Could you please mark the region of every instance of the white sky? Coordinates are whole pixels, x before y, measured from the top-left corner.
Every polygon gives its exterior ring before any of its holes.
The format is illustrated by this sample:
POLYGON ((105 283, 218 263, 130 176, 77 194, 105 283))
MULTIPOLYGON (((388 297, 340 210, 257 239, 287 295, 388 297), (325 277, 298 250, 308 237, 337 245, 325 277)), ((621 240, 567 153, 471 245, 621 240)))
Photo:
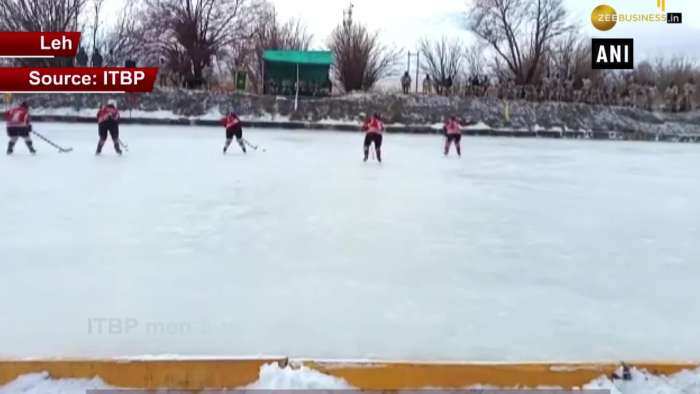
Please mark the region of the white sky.
MULTIPOLYGON (((579 23, 592 37, 635 38, 637 61, 660 56, 684 55, 700 59, 700 0, 667 0, 667 12, 683 12, 683 25, 654 24, 619 24, 611 32, 599 32, 591 27, 590 14, 593 8, 601 4, 610 4, 620 13, 650 13, 656 11, 656 0, 564 0, 574 23, 579 23)), ((463 17, 472 0, 431 0, 427 2, 414 0, 353 0, 355 18, 365 23, 372 29, 379 30, 383 41, 408 50, 414 50, 418 41, 423 37, 437 38, 442 36, 457 37, 469 42, 474 38, 463 28, 463 17)), ((349 5, 349 0, 272 0, 282 18, 298 18, 304 21, 314 36, 314 47, 323 48, 331 31, 342 20, 342 11, 349 5)), ((106 0, 106 13, 114 16, 124 0, 106 0)))

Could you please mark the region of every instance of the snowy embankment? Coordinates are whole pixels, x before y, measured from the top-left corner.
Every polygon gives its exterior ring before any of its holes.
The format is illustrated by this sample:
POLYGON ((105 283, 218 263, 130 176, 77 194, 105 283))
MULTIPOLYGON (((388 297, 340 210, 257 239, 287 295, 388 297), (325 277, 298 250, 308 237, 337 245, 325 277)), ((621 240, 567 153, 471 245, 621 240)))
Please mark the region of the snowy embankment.
MULTIPOLYGON (((651 134, 633 134, 619 130, 610 131, 586 129, 567 129, 565 125, 545 127, 538 124, 515 127, 493 127, 480 120, 463 126, 462 130, 465 135, 504 137, 532 137, 619 140, 623 139, 684 142, 700 142, 700 133, 676 132, 668 129, 651 134)), ((302 129, 339 131, 359 131, 360 117, 356 121, 344 119, 293 120, 287 115, 263 112, 243 117, 244 125, 255 128, 302 129)), ((217 107, 200 116, 181 116, 170 110, 147 111, 141 110, 123 110, 122 121, 128 124, 220 126, 223 114, 221 109, 217 107)), ((35 121, 55 121, 89 123, 94 122, 96 109, 88 108, 78 109, 66 107, 38 108, 33 110, 35 121)), ((441 134, 444 126, 442 122, 427 124, 386 123, 386 131, 392 133, 431 134, 441 134)))
MULTIPOLYGON (((227 111, 234 110, 246 121, 281 128, 323 128, 337 130, 356 130, 362 118, 373 112, 380 112, 389 126, 388 131, 434 133, 436 124, 440 125, 447 116, 458 116, 467 124, 474 125, 464 130, 468 134, 511 136, 580 137, 603 139, 614 138, 658 140, 673 140, 677 138, 683 141, 700 139, 700 112, 677 114, 650 112, 634 108, 555 102, 504 101, 493 97, 475 98, 378 94, 353 94, 323 98, 302 99, 295 110, 294 101, 286 97, 263 96, 195 91, 165 90, 147 94, 115 96, 127 119, 138 123, 197 124, 203 125, 216 123, 227 111)), ((33 95, 15 97, 30 100, 34 114, 64 121, 92 121, 100 104, 109 98, 102 95, 33 95)))
MULTIPOLYGON (((583 386, 584 390, 608 390, 612 394, 695 394, 700 393, 700 370, 692 371, 685 371, 669 376, 657 376, 641 370, 631 369, 631 380, 623 381, 603 376, 583 386)), ((261 367, 258 380, 247 386, 238 389, 295 390, 341 390, 354 388, 344 380, 315 371, 306 367, 296 368, 288 367, 282 368, 275 364, 269 364, 261 367)), ((24 375, 14 381, 0 388, 0 394, 83 394, 88 390, 103 390, 116 389, 97 377, 90 379, 51 379, 47 372, 24 375)), ((465 389, 488 389, 493 387, 479 386, 465 389)))

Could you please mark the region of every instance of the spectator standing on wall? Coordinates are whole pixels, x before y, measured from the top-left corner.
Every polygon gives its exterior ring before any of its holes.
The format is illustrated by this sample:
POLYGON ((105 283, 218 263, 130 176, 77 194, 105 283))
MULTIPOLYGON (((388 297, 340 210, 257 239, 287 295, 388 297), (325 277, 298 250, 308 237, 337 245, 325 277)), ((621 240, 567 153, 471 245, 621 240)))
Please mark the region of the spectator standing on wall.
POLYGON ((412 81, 408 71, 406 71, 403 76, 402 75, 401 81, 403 92, 403 94, 409 94, 412 81))

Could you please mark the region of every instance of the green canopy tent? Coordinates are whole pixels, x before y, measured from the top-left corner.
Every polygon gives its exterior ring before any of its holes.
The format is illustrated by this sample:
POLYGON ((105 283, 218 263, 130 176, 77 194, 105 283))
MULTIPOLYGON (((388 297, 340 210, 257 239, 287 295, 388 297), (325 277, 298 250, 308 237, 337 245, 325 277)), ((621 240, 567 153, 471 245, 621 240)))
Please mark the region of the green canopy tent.
POLYGON ((331 94, 331 86, 329 76, 330 67, 333 62, 332 52, 326 51, 300 51, 278 50, 266 50, 263 55, 264 65, 264 86, 263 90, 265 94, 273 94, 302 96, 327 95, 331 94))

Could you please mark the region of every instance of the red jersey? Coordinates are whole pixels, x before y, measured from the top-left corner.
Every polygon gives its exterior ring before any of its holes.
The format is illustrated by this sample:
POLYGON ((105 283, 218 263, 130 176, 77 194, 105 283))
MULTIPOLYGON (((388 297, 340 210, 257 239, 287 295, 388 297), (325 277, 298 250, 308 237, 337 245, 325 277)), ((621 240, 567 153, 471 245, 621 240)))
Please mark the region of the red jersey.
POLYGON ((21 106, 13 108, 6 112, 6 119, 7 127, 28 127, 30 123, 30 119, 28 109, 21 106))
POLYGON ((228 115, 222 120, 222 122, 226 129, 228 129, 237 125, 240 123, 240 120, 236 114, 232 113, 228 115))
POLYGON ((368 133, 370 133, 381 134, 384 130, 384 125, 382 121, 374 117, 372 117, 365 121, 362 127, 362 130, 368 133))
POLYGON ((98 123, 102 123, 110 120, 119 121, 120 117, 118 109, 112 106, 104 106, 99 109, 97 116, 98 123))
POLYGON ((446 133, 450 135, 457 134, 461 134, 461 127, 458 121, 454 120, 449 120, 449 121, 445 123, 445 129, 446 133))

